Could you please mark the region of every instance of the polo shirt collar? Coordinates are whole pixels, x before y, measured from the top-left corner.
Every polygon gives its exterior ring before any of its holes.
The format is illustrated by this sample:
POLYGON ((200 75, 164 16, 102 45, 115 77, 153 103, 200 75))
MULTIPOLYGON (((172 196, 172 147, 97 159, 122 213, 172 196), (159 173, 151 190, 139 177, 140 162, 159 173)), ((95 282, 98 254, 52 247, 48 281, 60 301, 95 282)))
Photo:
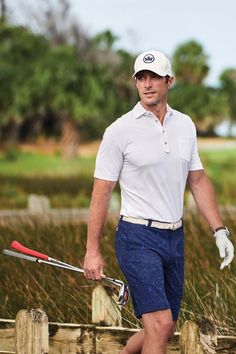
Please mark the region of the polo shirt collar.
MULTIPOLYGON (((136 119, 141 118, 141 117, 146 115, 150 112, 144 108, 140 102, 140 101, 134 106, 133 110, 132 110, 136 119)), ((172 114, 173 112, 172 108, 167 104, 167 110, 166 117, 172 114)))
POLYGON ((140 102, 140 101, 134 106, 133 111, 134 115, 136 119, 146 115, 148 111, 144 108, 140 102))

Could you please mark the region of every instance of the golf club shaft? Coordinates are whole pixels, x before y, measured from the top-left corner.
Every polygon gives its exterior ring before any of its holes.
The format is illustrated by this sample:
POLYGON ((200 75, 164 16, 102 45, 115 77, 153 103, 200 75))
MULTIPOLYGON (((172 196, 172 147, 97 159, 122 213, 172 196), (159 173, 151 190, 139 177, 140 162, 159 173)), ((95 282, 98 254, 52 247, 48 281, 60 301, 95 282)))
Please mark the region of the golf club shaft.
POLYGON ((80 269, 80 270, 82 274, 83 270, 79 268, 72 265, 58 260, 48 256, 48 255, 45 254, 34 250, 24 246, 17 241, 13 241, 11 244, 11 248, 12 248, 20 252, 28 255, 33 256, 39 259, 41 259, 55 263, 66 266, 67 267, 73 268, 77 270, 80 269))
MULTIPOLYGON (((41 259, 46 261, 55 263, 56 264, 61 265, 61 268, 69 269, 69 268, 73 269, 77 272, 84 273, 84 270, 67 263, 58 260, 50 257, 47 255, 43 253, 36 251, 24 246, 17 241, 16 240, 11 243, 11 247, 16 250, 20 252, 37 258, 37 259, 41 259)), ((110 282, 110 283, 121 286, 123 285, 123 282, 119 280, 105 276, 105 277, 102 278, 110 282)))
MULTIPOLYGON (((49 260, 42 259, 24 254, 5 249, 4 248, 3 253, 4 255, 22 259, 34 262, 36 263, 40 263, 49 265, 60 268, 65 269, 76 272, 83 273, 85 272, 82 269, 61 264, 56 263, 49 260)), ((128 288, 126 286, 127 299, 124 298, 123 290, 125 286, 123 282, 115 279, 115 281, 111 278, 104 278, 108 281, 120 287, 119 299, 118 303, 119 305, 123 305, 127 303, 129 298, 128 288), (120 295, 122 292, 122 298, 121 295, 120 295)))
POLYGON ((3 252, 4 255, 9 256, 15 257, 18 258, 23 259, 34 262, 37 262, 37 258, 35 257, 30 256, 15 252, 10 250, 4 249, 3 252))
POLYGON ((45 264, 61 268, 77 272, 81 273, 85 272, 82 269, 74 267, 73 268, 65 265, 59 264, 49 261, 35 257, 30 256, 20 253, 5 249, 4 248, 3 253, 4 255, 18 258, 42 264, 45 264))

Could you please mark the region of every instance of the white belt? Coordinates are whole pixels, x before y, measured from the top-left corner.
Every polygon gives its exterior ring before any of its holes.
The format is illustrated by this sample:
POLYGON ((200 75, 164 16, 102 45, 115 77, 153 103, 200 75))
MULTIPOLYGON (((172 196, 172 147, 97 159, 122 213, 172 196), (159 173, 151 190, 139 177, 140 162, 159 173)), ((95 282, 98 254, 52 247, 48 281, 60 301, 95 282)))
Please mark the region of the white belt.
POLYGON ((132 223, 137 224, 145 225, 151 227, 162 229, 176 230, 182 226, 182 219, 179 220, 179 221, 171 223, 167 222, 162 222, 153 220, 134 218, 135 217, 121 216, 121 220, 132 223))

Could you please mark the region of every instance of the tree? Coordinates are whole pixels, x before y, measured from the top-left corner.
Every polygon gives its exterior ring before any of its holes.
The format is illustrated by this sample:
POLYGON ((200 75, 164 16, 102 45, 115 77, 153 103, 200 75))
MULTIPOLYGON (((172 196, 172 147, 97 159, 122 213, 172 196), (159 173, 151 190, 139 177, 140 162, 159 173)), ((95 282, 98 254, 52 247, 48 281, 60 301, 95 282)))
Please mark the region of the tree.
POLYGON ((177 81, 180 82, 192 84, 201 84, 206 77, 209 71, 209 67, 207 63, 208 56, 204 52, 203 48, 200 43, 193 40, 184 43, 178 46, 175 51, 172 58, 173 68, 177 81))
POLYGON ((100 48, 100 50, 106 50, 104 51, 111 50, 113 47, 115 42, 117 41, 118 37, 113 34, 110 30, 106 30, 96 35, 95 36, 93 40, 95 44, 96 43, 97 48, 100 48))
POLYGON ((181 83, 176 84, 169 94, 169 101, 172 107, 183 112, 191 117, 195 123, 199 134, 208 135, 214 135, 214 129, 219 122, 221 120, 225 110, 225 100, 223 96, 220 91, 214 88, 208 86, 186 83, 181 83))
POLYGON ((5 22, 6 16, 6 5, 5 0, 0 0, 0 20, 1 22, 5 22))
POLYGON ((0 126, 7 125, 10 132, 10 136, 13 140, 18 138, 19 127, 24 118, 28 105, 29 92, 25 91, 25 83, 32 77, 36 63, 39 57, 45 54, 48 48, 47 40, 39 35, 34 35, 26 29, 22 27, 11 27, 4 23, 0 23, 0 126))
POLYGON ((220 76, 220 87, 221 91, 224 95, 227 102, 227 113, 229 116, 230 123, 229 133, 231 134, 232 125, 236 122, 236 69, 234 68, 229 68, 224 70, 220 76))
POLYGON ((0 65, 3 69, 2 98, 0 92, 0 124, 2 123, 16 133, 15 138, 22 130, 25 138, 30 127, 30 134, 39 133, 45 128, 45 122, 54 120, 55 124, 50 125, 61 128, 64 150, 69 151, 75 150, 78 138, 77 130, 87 138, 96 137, 101 137, 106 126, 118 116, 132 106, 133 102, 136 98, 136 93, 131 77, 127 80, 132 71, 133 59, 128 52, 114 49, 114 45, 117 38, 110 30, 97 34, 94 38, 88 38, 79 25, 71 20, 68 0, 57 0, 58 8, 55 9, 55 2, 42 0, 39 5, 45 10, 37 18, 38 23, 45 24, 41 28, 43 35, 35 34, 23 27, 17 27, 5 26, 2 35, 3 40, 0 44, 0 51, 3 55, 0 59, 0 65), (71 143, 72 149, 64 146, 71 143))
POLYGON ((198 132, 202 134, 214 134, 214 129, 221 119, 225 111, 225 99, 219 90, 208 86, 203 83, 209 71, 209 67, 207 62, 208 58, 201 44, 193 40, 180 44, 176 49, 173 55, 173 68, 176 79, 176 83, 174 87, 170 92, 170 102, 173 106, 175 108, 188 114, 194 121, 197 127, 198 132))
MULTIPOLYGON (((30 2, 26 0, 18 0, 18 8, 21 9, 21 24, 26 27, 30 28, 32 32, 39 33, 49 40, 51 45, 56 47, 61 45, 68 44, 72 45, 76 48, 78 56, 84 56, 88 58, 90 54, 91 44, 91 39, 81 25, 78 20, 72 16, 71 9, 71 5, 69 0, 37 0, 30 2)), ((14 24, 19 22, 17 17, 13 8, 9 17, 9 22, 14 24)))

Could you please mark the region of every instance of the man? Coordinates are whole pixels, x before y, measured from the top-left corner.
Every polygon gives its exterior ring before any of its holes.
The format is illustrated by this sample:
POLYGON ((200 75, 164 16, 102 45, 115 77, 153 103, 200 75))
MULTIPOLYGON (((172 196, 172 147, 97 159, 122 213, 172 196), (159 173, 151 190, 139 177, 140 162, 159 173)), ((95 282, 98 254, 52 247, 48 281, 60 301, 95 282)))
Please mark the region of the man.
POLYGON ((221 269, 229 265, 233 258, 234 248, 228 237, 230 232, 223 224, 217 208, 213 188, 205 173, 198 155, 195 126, 189 117, 169 107, 167 103, 168 91, 173 85, 173 77, 169 60, 161 52, 152 50, 138 55, 134 67, 134 76, 140 100, 132 110, 117 120, 107 128, 97 155, 94 186, 90 208, 88 227, 87 250, 84 262, 85 275, 88 279, 101 280, 103 276, 104 261, 100 252, 100 241, 111 194, 118 179, 120 185, 122 198, 121 209, 121 217, 116 234, 116 251, 119 264, 128 282, 136 316, 142 318, 144 329, 131 337, 121 354, 139 353, 146 354, 166 354, 168 340, 174 332, 182 297, 184 274, 184 243, 182 219, 184 189, 187 182, 199 209, 208 222, 212 230, 223 261, 221 269))

